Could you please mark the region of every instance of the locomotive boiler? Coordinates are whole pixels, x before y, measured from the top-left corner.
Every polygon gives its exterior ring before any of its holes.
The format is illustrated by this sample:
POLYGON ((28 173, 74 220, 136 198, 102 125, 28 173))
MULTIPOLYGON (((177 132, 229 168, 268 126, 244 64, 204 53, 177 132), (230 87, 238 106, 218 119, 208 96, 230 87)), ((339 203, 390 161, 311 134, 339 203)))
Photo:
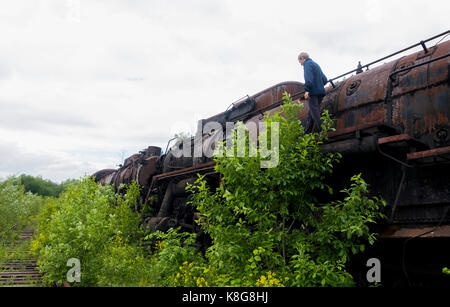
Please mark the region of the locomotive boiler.
MULTIPOLYGON (((320 148, 324 152, 339 152, 344 156, 329 181, 336 187, 356 173, 362 173, 365 180, 369 183, 372 194, 384 198, 387 203, 386 214, 388 218, 381 226, 381 241, 364 254, 381 258, 392 279, 386 282, 420 283, 439 275, 444 266, 450 267, 450 255, 443 247, 450 244, 450 105, 449 96, 450 74, 450 40, 427 47, 427 43, 450 33, 448 31, 370 63, 330 80, 321 107, 322 111, 326 109, 335 120, 335 131, 329 135, 329 140, 320 148), (422 49, 371 68, 376 64, 413 48, 422 49), (348 78, 339 82, 335 81, 351 74, 348 78)), ((304 100, 304 85, 299 82, 283 82, 239 101, 226 111, 200 121, 196 135, 186 139, 177 140, 169 150, 151 146, 127 159, 119 169, 102 170, 92 175, 103 184, 112 184, 117 190, 121 183, 130 183, 133 179, 142 186, 142 202, 152 207, 153 213, 145 219, 145 226, 151 231, 179 227, 187 231, 201 232, 194 220, 198 217, 193 208, 186 204, 190 197, 185 190, 186 185, 194 182, 199 174, 205 175, 210 182, 217 184, 221 179, 214 169, 215 163, 210 155, 204 154, 213 149, 217 143, 227 137, 226 124, 240 121, 247 125, 260 123, 264 118, 265 112, 274 113, 281 108, 283 92, 289 93, 295 102, 304 100), (195 154, 198 149, 195 145, 201 141, 200 154, 195 154), (215 123, 214 129, 207 128, 211 123, 215 123), (181 151, 188 154, 180 155, 181 151)), ((306 102, 299 117, 304 122, 309 109, 306 102)))

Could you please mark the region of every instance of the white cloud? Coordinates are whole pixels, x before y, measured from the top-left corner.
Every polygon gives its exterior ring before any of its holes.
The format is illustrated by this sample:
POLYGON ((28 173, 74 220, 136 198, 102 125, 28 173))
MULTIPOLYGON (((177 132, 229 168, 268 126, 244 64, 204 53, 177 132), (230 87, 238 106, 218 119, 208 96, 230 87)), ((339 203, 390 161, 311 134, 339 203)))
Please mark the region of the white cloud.
POLYGON ((251 95, 280 82, 290 80, 303 80, 303 73, 296 59, 299 51, 308 51, 330 78, 356 67, 359 60, 366 63, 430 36, 447 30, 450 5, 447 1, 431 1, 426 5, 417 0, 407 2, 382 0, 350 1, 299 1, 171 0, 91 0, 18 0, 0 3, 0 160, 8 158, 8 164, 0 164, 0 176, 21 172, 44 175, 55 180, 79 176, 85 172, 118 165, 122 151, 130 155, 150 145, 165 146, 177 129, 184 130, 195 126, 197 120, 223 111, 234 101, 247 94, 251 95))

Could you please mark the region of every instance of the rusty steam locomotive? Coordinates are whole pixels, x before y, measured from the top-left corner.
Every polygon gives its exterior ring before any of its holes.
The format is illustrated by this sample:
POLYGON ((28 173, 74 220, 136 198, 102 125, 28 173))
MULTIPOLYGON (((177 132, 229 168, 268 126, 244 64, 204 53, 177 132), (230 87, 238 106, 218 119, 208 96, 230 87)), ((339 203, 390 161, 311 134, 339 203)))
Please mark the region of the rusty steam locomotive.
MULTIPOLYGON (((384 280, 385 284, 407 283, 421 285, 444 279, 446 284, 449 280, 442 276, 442 266, 450 267, 450 256, 448 247, 450 242, 450 116, 449 86, 450 82, 450 40, 429 47, 426 43, 450 33, 448 31, 373 62, 330 80, 326 95, 321 105, 322 110, 327 109, 336 121, 336 129, 322 148, 323 152, 339 151, 343 156, 343 160, 337 167, 331 180, 338 188, 342 177, 349 178, 356 173, 362 173, 364 178, 370 185, 372 193, 385 199, 388 205, 386 212, 388 219, 381 227, 381 240, 361 257, 373 256, 381 259, 386 276, 395 276, 384 280), (418 46, 419 51, 371 68, 374 64, 418 46), (351 74, 349 78, 335 84, 335 80, 351 74)), ((117 189, 121 183, 127 184, 134 180, 142 186, 142 203, 152 204, 153 212, 145 221, 145 226, 152 230, 165 230, 171 227, 181 227, 185 230, 198 232, 195 221, 196 215, 193 209, 185 204, 189 197, 185 190, 186 184, 194 182, 198 174, 203 174, 213 182, 221 180, 214 169, 214 159, 204 156, 178 157, 173 149, 183 147, 183 140, 178 140, 170 149, 163 152, 161 148, 152 146, 128 158, 120 168, 99 171, 93 175, 101 184, 111 184, 117 189)), ((213 148, 222 135, 204 129, 210 121, 220 123, 241 121, 245 124, 261 122, 266 111, 273 113, 281 108, 283 92, 288 92, 294 100, 303 100, 304 88, 301 82, 283 82, 233 104, 231 109, 200 121, 197 134, 192 140, 191 144, 200 138, 203 148, 213 148)), ((298 118, 305 120, 309 108, 306 104, 298 118)), ((354 270, 362 269, 360 259, 354 270)), ((192 144, 191 153, 195 150, 192 144)))

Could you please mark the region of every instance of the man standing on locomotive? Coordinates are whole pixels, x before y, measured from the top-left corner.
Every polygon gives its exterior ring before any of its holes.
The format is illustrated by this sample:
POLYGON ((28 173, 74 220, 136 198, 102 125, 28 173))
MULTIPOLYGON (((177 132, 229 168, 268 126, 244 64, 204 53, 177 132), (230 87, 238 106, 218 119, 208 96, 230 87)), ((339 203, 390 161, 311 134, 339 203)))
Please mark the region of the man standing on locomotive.
POLYGON ((305 89, 305 99, 309 101, 309 110, 306 122, 305 133, 310 133, 314 131, 320 132, 322 123, 320 111, 320 105, 325 95, 325 90, 324 86, 327 82, 327 78, 322 71, 319 65, 312 60, 306 52, 301 52, 298 57, 298 60, 304 69, 305 89))

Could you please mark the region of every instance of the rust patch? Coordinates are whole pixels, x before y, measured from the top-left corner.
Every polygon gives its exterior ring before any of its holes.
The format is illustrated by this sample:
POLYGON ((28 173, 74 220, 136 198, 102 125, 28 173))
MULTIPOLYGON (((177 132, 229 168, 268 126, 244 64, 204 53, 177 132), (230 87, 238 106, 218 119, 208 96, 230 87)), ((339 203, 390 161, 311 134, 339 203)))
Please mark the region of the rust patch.
POLYGON ((412 228, 395 226, 391 226, 386 229, 383 233, 380 234, 381 238, 409 238, 416 237, 427 238, 446 237, 450 237, 450 225, 444 225, 446 226, 432 227, 434 226, 416 227, 412 228))
POLYGON ((448 154, 450 153, 450 146, 446 146, 448 147, 439 148, 423 151, 407 154, 407 160, 414 160, 432 157, 448 154))
POLYGON ((388 137, 381 138, 378 140, 378 144, 382 145, 383 144, 399 142, 403 141, 407 141, 411 139, 410 135, 406 134, 399 134, 401 135, 396 135, 388 137))
POLYGON ((386 84, 394 62, 390 62, 363 73, 359 74, 348 79, 343 86, 346 90, 340 92, 338 103, 338 112, 372 103, 379 101, 383 101, 386 95, 386 84))
POLYGON ((213 162, 209 162, 186 168, 179 170, 174 171, 161 174, 153 177, 153 180, 157 180, 161 179, 165 177, 173 176, 174 175, 178 175, 194 171, 205 168, 207 168, 211 167, 215 165, 215 161, 211 161, 213 162))

